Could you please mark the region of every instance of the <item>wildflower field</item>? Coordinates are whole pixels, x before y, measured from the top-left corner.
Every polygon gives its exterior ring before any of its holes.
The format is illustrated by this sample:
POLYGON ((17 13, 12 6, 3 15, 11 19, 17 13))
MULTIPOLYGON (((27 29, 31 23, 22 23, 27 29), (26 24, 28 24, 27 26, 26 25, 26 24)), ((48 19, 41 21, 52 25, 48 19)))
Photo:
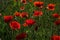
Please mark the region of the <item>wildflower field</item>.
POLYGON ((60 0, 0 0, 0 40, 60 40, 60 0))

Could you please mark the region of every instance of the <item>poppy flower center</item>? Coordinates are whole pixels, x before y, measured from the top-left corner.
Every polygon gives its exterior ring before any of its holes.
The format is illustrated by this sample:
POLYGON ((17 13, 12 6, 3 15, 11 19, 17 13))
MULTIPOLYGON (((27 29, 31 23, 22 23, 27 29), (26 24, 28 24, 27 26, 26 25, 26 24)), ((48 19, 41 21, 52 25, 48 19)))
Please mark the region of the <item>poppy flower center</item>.
POLYGON ((37 7, 39 7, 43 5, 44 4, 36 4, 37 7))
POLYGON ((50 9, 53 9, 55 7, 53 6, 49 6, 50 9))

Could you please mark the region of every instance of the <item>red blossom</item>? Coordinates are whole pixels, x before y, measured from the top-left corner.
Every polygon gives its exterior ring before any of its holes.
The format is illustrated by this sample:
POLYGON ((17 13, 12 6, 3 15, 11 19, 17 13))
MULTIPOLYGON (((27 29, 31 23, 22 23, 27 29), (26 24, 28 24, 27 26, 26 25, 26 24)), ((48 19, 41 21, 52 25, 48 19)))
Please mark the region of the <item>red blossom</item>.
POLYGON ((6 22, 10 22, 13 18, 13 16, 9 15, 8 16, 4 16, 4 21, 6 22))
POLYGON ((25 8, 26 7, 22 6, 21 5, 20 10, 24 10, 25 8))
POLYGON ((22 3, 25 4, 28 2, 25 0, 21 0, 22 3))
POLYGON ((47 7, 48 10, 55 10, 55 4, 48 4, 47 7))
POLYGON ((20 40, 26 38, 27 37, 27 33, 23 32, 24 33, 21 33, 16 36, 16 40, 20 40))
POLYGON ((21 18, 27 17, 26 18, 28 17, 28 13, 26 12, 22 12, 20 15, 21 18))
POLYGON ((20 16, 20 12, 17 12, 17 10, 14 14, 14 16, 20 16))
POLYGON ((58 18, 59 16, 59 14, 55 13, 51 15, 55 18, 58 18))
POLYGON ((54 22, 55 25, 60 25, 60 20, 57 20, 55 21, 54 22))
POLYGON ((60 40, 60 36, 57 35, 53 35, 51 38, 51 40, 60 40))
POLYGON ((35 1, 34 4, 34 6, 42 8, 44 3, 45 2, 35 1))
POLYGON ((23 23, 23 25, 24 27, 29 26, 25 23, 23 23))
POLYGON ((31 19, 27 19, 26 21, 25 19, 25 23, 28 25, 32 25, 35 24, 35 20, 31 19))
POLYGON ((10 22, 9 26, 10 24, 10 26, 13 30, 18 29, 20 29, 20 25, 21 26, 19 22, 15 21, 11 21, 13 22, 10 22))
POLYGON ((34 16, 38 17, 36 16, 42 16, 43 14, 43 12, 41 11, 35 10, 33 16, 34 16))

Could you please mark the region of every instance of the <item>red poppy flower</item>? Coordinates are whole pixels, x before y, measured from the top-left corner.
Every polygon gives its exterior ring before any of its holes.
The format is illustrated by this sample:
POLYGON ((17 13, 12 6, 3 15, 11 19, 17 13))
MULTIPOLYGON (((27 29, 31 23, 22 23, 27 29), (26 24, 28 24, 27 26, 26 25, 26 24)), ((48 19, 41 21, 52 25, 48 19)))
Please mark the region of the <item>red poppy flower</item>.
POLYGON ((42 16, 43 14, 43 12, 41 11, 36 10, 36 12, 35 10, 33 16, 37 16, 35 17, 39 16, 42 16))
POLYGON ((4 21, 6 22, 10 22, 13 18, 13 16, 9 16, 11 15, 7 16, 4 16, 4 21))
POLYGON ((51 15, 55 18, 58 18, 59 16, 59 14, 55 13, 51 15))
POLYGON ((26 38, 27 37, 27 33, 23 32, 24 33, 21 33, 16 36, 16 40, 20 40, 26 38))
POLYGON ((26 12, 22 12, 20 15, 21 18, 27 17, 26 18, 28 17, 28 13, 26 12))
POLYGON ((55 4, 48 4, 47 9, 50 10, 54 10, 55 8, 55 4))
POLYGON ((23 25, 24 27, 29 26, 25 23, 23 23, 23 25))
POLYGON ((44 3, 45 2, 35 1, 34 4, 34 6, 42 8, 44 3))
POLYGON ((13 22, 10 22, 9 26, 10 24, 10 26, 13 30, 18 29, 20 29, 20 25, 21 26, 19 22, 15 21, 11 21, 13 22))
POLYGON ((31 19, 27 19, 26 21, 25 19, 25 23, 28 25, 32 25, 35 24, 35 20, 31 19))
POLYGON ((17 10, 14 14, 14 16, 20 16, 20 12, 17 12, 17 10))
POLYGON ((25 4, 28 2, 25 0, 21 0, 22 3, 25 4))
POLYGON ((24 10, 25 8, 26 7, 22 6, 21 5, 20 10, 24 10))
POLYGON ((60 24, 60 20, 56 20, 54 23, 55 25, 59 25, 60 24))
POLYGON ((55 35, 51 37, 51 40, 60 40, 60 36, 55 35))

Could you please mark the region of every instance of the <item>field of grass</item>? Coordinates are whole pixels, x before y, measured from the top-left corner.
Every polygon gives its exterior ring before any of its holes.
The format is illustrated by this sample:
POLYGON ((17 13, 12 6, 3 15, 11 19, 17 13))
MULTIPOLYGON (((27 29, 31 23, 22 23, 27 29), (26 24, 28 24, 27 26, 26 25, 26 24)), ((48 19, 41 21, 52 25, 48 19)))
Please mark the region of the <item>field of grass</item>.
POLYGON ((52 15, 54 13, 58 13, 60 16, 60 0, 38 0, 44 2, 43 8, 41 9, 37 8, 39 7, 34 7, 34 3, 33 5, 34 1, 38 1, 36 0, 31 1, 33 2, 29 2, 29 0, 27 0, 27 4, 25 6, 22 2, 21 4, 21 0, 15 0, 17 1, 13 0, 0 0, 0 15, 1 13, 0 18, 0 39, 3 40, 16 40, 16 35, 20 34, 19 33, 25 32, 29 35, 25 38, 21 40, 51 40, 51 36, 54 35, 60 35, 60 25, 54 25, 54 21, 59 19, 55 18, 53 18, 52 15), (7 15, 12 15, 13 17, 13 15, 16 11, 21 12, 28 12, 29 16, 28 18, 32 18, 36 21, 36 25, 32 25, 30 28, 30 26, 26 27, 25 28, 22 24, 25 22, 23 21, 27 19, 26 18, 14 17, 13 20, 15 20, 19 22, 21 24, 21 28, 18 30, 14 30, 9 27, 9 22, 7 23, 4 22, 4 16, 7 15), (43 13, 43 15, 38 17, 34 17, 32 16, 33 14, 34 9, 35 10, 41 10, 43 13), (56 5, 55 8, 55 10, 53 11, 46 9, 47 5, 49 4, 52 3, 56 5), (26 8, 24 10, 20 10, 20 7, 23 6, 26 8), (38 26, 37 31, 33 29, 37 26, 37 28, 38 26))

